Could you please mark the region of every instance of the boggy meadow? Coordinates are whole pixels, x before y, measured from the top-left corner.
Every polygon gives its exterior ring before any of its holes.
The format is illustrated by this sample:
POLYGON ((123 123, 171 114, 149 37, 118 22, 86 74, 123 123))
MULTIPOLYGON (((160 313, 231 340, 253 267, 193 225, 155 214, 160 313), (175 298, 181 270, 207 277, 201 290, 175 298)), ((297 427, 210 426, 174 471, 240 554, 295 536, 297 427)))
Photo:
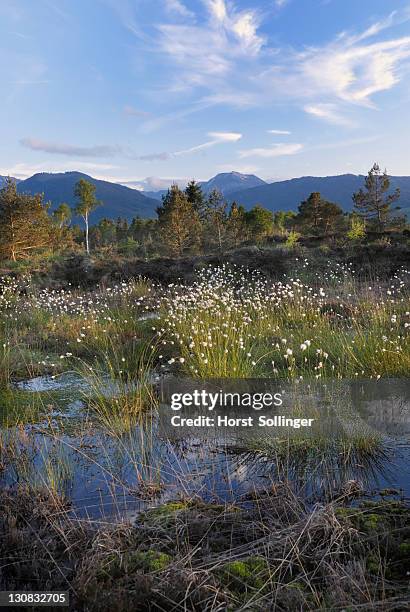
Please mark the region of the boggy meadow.
POLYGON ((294 268, 278 280, 234 264, 198 269, 195 281, 164 284, 141 277, 88 290, 70 286, 59 289, 40 288, 31 277, 4 277, 0 295, 1 323, 0 375, 1 385, 0 472, 2 515, 0 522, 2 568, 0 583, 2 589, 69 589, 73 610, 116 609, 265 610, 275 605, 278 610, 297 609, 405 609, 408 592, 408 464, 408 425, 410 346, 409 270, 402 266, 389 278, 365 277, 350 267, 330 260, 319 272, 309 257, 295 257, 294 268), (302 397, 301 409, 322 402, 338 422, 338 437, 282 433, 270 435, 237 431, 226 439, 219 428, 213 435, 161 430, 158 419, 166 412, 178 415, 160 401, 159 382, 172 379, 189 380, 236 379, 274 380, 288 388, 307 384, 311 393, 302 397), (345 381, 372 384, 372 395, 358 399, 345 381), (332 395, 317 389, 321 384, 341 384, 332 395))

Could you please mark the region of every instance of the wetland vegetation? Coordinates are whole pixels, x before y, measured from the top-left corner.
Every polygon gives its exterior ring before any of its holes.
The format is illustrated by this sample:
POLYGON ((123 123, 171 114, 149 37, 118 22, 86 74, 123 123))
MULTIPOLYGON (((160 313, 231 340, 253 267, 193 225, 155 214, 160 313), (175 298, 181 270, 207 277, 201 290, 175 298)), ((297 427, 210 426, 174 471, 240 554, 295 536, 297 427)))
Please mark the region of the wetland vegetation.
POLYGON ((7 276, 1 280, 0 369, 1 589, 69 589, 74 610, 232 610, 405 609, 408 600, 409 544, 409 404, 410 328, 409 271, 403 266, 389 277, 357 273, 353 266, 329 260, 318 267, 307 252, 293 253, 292 269, 275 279, 260 271, 229 264, 198 269, 194 280, 164 284, 141 277, 106 286, 48 289, 29 276, 7 276), (178 436, 159 428, 160 417, 170 409, 161 398, 161 383, 175 379, 195 381, 253 379, 296 389, 306 385, 317 404, 317 385, 335 385, 326 400, 343 433, 336 437, 292 435, 203 435, 184 432, 178 436), (368 384, 373 391, 357 401, 357 391, 368 384), (350 417, 360 405, 357 420, 350 417))

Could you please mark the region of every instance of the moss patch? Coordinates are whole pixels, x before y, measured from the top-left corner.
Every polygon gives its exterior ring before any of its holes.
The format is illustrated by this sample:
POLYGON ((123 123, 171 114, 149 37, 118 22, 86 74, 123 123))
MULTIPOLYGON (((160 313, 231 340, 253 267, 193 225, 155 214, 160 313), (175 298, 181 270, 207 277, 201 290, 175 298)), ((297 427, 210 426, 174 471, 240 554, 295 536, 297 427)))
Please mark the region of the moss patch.
POLYGON ((366 566, 369 572, 376 575, 380 574, 382 567, 386 567, 385 574, 387 579, 403 580, 407 578, 410 571, 410 509, 403 502, 388 500, 380 501, 365 501, 356 508, 340 508, 336 510, 336 514, 340 520, 346 521, 359 532, 360 542, 369 551, 366 560, 366 566), (376 547, 379 552, 376 556, 373 551, 376 547))
POLYGON ((269 567, 265 558, 258 556, 251 556, 242 560, 238 560, 227 563, 220 568, 216 572, 223 585, 230 590, 238 594, 256 590, 259 591, 263 590, 268 581, 269 567))

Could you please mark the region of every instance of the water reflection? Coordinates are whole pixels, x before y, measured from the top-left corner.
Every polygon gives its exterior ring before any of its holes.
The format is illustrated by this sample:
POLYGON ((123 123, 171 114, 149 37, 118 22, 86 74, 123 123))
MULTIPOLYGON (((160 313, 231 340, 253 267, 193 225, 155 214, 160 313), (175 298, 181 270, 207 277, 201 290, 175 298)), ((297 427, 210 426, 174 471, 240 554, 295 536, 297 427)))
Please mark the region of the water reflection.
MULTIPOLYGON (((132 516, 143 509, 182 495, 200 495, 203 499, 237 502, 256 488, 264 488, 278 482, 291 482, 298 493, 308 500, 315 501, 338 495, 348 482, 354 481, 358 488, 369 492, 387 487, 410 494, 410 452, 409 381, 385 381, 381 384, 371 381, 331 383, 293 388, 292 401, 281 410, 311 410, 322 415, 322 426, 315 430, 284 432, 235 429, 173 428, 169 425, 170 405, 162 402, 157 413, 146 415, 131 431, 112 435, 98 425, 82 403, 74 414, 69 407, 78 400, 79 390, 62 388, 62 396, 48 396, 49 403, 30 412, 11 410, 12 396, 2 402, 3 416, 0 427, 0 484, 12 486, 26 481, 36 487, 46 486, 70 498, 77 515, 95 517, 132 516), (19 414, 20 421, 10 419, 10 413, 19 414)), ((247 389, 255 383, 246 381, 241 383, 247 389)))

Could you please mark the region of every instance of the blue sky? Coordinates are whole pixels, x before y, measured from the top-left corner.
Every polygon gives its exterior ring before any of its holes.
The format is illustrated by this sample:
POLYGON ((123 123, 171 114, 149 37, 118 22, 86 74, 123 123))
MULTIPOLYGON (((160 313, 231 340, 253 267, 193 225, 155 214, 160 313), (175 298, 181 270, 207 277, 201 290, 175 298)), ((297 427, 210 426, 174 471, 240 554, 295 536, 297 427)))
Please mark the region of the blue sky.
POLYGON ((40 171, 80 170, 94 176, 156 189, 172 180, 189 178, 206 179, 219 172, 236 170, 275 180, 299 176, 366 172, 376 160, 392 174, 410 174, 410 0, 354 0, 35 0, 0 0, 0 56, 2 103, 0 173, 24 177, 40 171))

